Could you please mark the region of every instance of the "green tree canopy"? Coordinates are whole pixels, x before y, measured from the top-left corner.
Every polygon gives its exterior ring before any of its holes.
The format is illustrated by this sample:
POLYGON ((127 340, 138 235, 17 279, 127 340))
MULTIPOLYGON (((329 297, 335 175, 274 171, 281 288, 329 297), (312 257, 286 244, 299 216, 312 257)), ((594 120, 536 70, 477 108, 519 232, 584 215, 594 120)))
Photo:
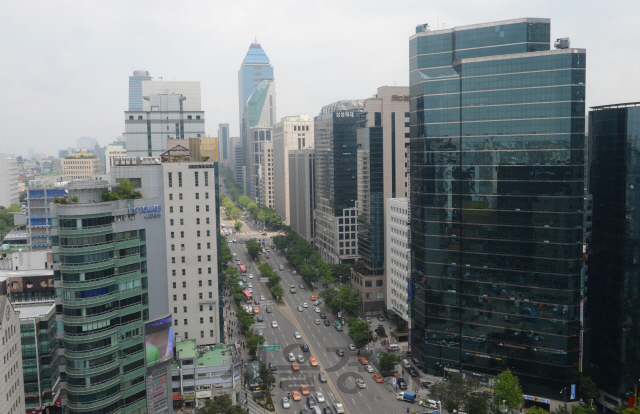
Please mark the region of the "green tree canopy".
POLYGON ((139 199, 143 197, 140 191, 135 191, 134 183, 125 178, 120 181, 120 186, 116 191, 112 191, 108 190, 104 192, 102 196, 104 201, 110 201, 130 199, 139 199))
POLYGON ((199 414, 247 414, 242 406, 237 404, 235 406, 229 394, 223 394, 213 399, 206 399, 204 405, 196 411, 199 414))
MULTIPOLYGON (((488 408, 487 399, 480 393, 475 393, 470 395, 468 399, 465 407, 468 414, 486 414, 488 408)), ((540 414, 545 414, 543 413, 537 413, 540 414)))
POLYGON ((221 255, 220 258, 222 265, 226 267, 228 262, 231 262, 233 259, 232 253, 228 245, 227 240, 225 236, 221 235, 220 238, 221 255))
POLYGON ((245 335, 246 339, 245 344, 247 348, 255 354, 257 350, 257 347, 265 342, 265 338, 254 333, 253 329, 251 329, 247 331, 245 335))
POLYGON ((237 221, 234 223, 234 227, 236 231, 240 231, 240 230, 243 226, 245 224, 241 223, 243 222, 237 221))
POLYGON ((282 298, 284 295, 284 291, 281 285, 276 285, 270 288, 270 292, 277 298, 282 298))
POLYGON ((394 354, 390 353, 380 353, 378 359, 379 367, 382 372, 389 373, 393 371, 397 362, 400 358, 394 354))
POLYGON ((246 208, 253 216, 255 213, 259 208, 256 203, 252 202, 248 204, 246 208))
POLYGON ((496 395, 500 401, 505 400, 505 404, 509 410, 520 406, 523 401, 523 393, 517 377, 513 375, 509 369, 499 374, 494 381, 494 395, 496 395))
POLYGON ((253 315, 244 310, 242 307, 238 307, 236 311, 236 315, 239 323, 240 323, 241 331, 243 332, 247 332, 251 325, 253 325, 255 322, 253 315))
POLYGON ((245 195, 243 195, 238 198, 238 203, 244 207, 246 208, 251 202, 251 199, 247 196, 245 195))
POLYGON ((265 364, 261 362, 258 375, 258 382, 263 390, 266 390, 270 394, 271 387, 276 381, 275 375, 273 373, 265 364))
POLYGON ((369 324, 364 321, 352 317, 347 319, 348 327, 348 335, 353 339, 354 343, 357 348, 361 348, 373 339, 373 334, 369 328, 369 324))
POLYGON ((582 398, 586 402, 597 399, 599 394, 597 384, 588 376, 581 376, 580 387, 580 394, 582 398))
POLYGON ((235 207, 233 207, 229 215, 233 220, 237 220, 241 217, 242 213, 243 212, 239 209, 235 207))
POLYGON ((255 239, 251 239, 246 242, 245 246, 249 255, 255 260, 258 256, 259 252, 261 252, 262 248, 255 239))
POLYGON ((473 380, 464 378, 461 373, 454 373, 446 384, 444 392, 443 405, 447 411, 451 412, 455 409, 458 413, 461 409, 466 407, 472 394, 475 390, 475 386, 473 380))

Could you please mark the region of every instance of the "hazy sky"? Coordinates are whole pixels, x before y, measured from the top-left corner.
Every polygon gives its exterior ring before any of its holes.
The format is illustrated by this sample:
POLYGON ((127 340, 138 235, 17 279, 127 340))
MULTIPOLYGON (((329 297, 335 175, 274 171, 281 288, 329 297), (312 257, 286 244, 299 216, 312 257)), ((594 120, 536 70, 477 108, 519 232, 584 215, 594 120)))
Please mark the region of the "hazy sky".
POLYGON ((639 65, 640 61, 640 3, 632 1, 500 1, 496 0, 470 1, 303 1, 55 1, 3 1, 0 16, 0 84, 3 92, 0 101, 0 151, 25 155, 28 147, 55 156, 58 150, 74 145, 80 136, 96 137, 102 146, 111 142, 124 131, 124 112, 128 106, 128 78, 135 69, 149 70, 152 76, 166 80, 197 80, 201 82, 206 133, 216 137, 218 123, 229 123, 232 137, 238 134, 237 71, 255 35, 274 65, 277 99, 277 117, 300 114, 317 115, 322 106, 341 99, 368 98, 382 85, 408 85, 408 37, 415 33, 415 24, 430 23, 431 29, 525 17, 551 18, 551 38, 570 37, 572 47, 587 48, 587 106, 640 101, 639 65))

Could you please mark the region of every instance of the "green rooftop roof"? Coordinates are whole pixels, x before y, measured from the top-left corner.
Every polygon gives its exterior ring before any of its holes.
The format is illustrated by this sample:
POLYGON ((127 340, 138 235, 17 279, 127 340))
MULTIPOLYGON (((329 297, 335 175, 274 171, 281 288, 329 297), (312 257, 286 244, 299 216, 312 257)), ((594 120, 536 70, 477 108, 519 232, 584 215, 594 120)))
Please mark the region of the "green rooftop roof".
MULTIPOLYGON (((221 344, 213 346, 202 346, 197 349, 195 340, 184 340, 176 345, 177 353, 177 358, 182 359, 194 359, 194 366, 215 366, 228 364, 232 364, 232 357, 231 353, 234 349, 235 345, 231 344, 221 344)), ((174 369, 180 366, 176 363, 171 365, 174 369)))

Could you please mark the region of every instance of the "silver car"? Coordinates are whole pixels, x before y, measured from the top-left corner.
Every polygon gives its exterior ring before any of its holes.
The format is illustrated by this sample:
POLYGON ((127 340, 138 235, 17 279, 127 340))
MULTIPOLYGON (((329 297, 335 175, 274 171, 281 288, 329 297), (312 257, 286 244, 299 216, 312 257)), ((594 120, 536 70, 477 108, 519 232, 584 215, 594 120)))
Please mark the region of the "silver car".
POLYGON ((297 358, 298 363, 304 363, 305 361, 305 359, 303 355, 298 355, 297 358))
POLYGON ((301 336, 299 332, 295 332, 294 334, 294 338, 297 339, 301 339, 301 336))
POLYGON ((288 398, 287 397, 283 397, 282 400, 282 404, 283 408, 287 409, 291 407, 291 404, 288 398))
POLYGON ((316 394, 316 398, 317 402, 321 403, 325 402, 325 398, 321 392, 317 392, 316 394))

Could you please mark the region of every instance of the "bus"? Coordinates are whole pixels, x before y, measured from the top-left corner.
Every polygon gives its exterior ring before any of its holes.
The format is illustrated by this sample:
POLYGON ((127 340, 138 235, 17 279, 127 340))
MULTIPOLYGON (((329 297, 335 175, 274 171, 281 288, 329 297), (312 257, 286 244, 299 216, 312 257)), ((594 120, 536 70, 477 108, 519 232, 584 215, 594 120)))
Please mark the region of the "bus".
POLYGON ((239 268, 241 274, 245 275, 247 274, 247 270, 245 266, 244 265, 240 265, 239 268))
POLYGON ((253 298, 251 294, 248 290, 244 290, 243 292, 245 299, 245 300, 247 303, 251 303, 253 302, 253 298))

